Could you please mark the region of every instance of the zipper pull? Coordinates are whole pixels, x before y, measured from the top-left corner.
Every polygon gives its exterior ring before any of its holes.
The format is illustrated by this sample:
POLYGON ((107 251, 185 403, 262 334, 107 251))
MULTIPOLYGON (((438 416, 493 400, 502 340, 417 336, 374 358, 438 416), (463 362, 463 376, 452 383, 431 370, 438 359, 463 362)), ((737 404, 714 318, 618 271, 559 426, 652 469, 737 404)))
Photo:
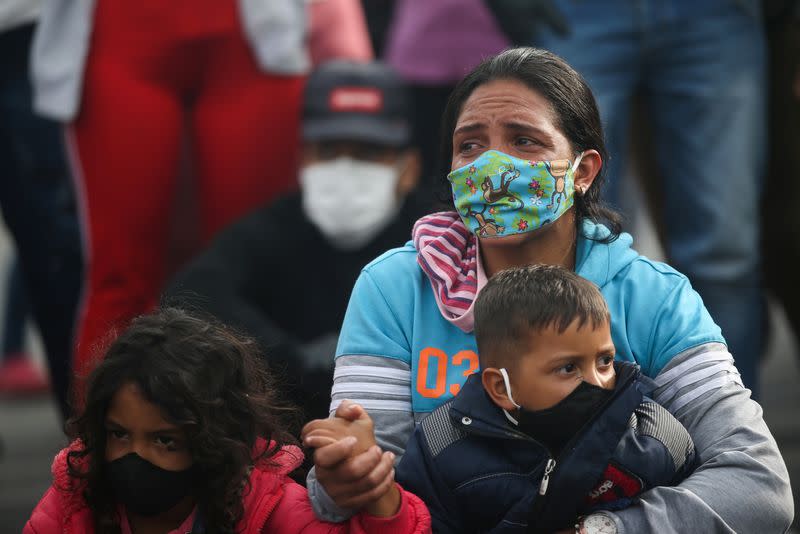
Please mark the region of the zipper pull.
POLYGON ((549 477, 555 467, 556 463, 555 459, 551 458, 547 462, 544 473, 540 486, 539 491, 539 495, 545 495, 547 491, 549 483, 549 477))

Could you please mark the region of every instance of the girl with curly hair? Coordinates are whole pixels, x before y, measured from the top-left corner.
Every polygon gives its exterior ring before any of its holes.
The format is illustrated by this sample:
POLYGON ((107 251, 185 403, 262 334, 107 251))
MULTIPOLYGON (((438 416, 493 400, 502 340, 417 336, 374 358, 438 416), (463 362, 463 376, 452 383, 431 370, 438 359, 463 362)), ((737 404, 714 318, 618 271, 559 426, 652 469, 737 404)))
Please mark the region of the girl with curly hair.
POLYGON ((32 514, 24 530, 25 534, 60 533, 132 534, 171 533, 305 533, 430 532, 430 519, 423 503, 391 482, 374 502, 345 524, 325 523, 315 519, 305 489, 287 476, 302 464, 303 455, 280 423, 290 411, 273 398, 275 389, 262 364, 254 341, 241 337, 225 327, 172 307, 138 318, 109 347, 104 358, 90 376, 84 412, 67 424, 72 443, 57 456, 52 467, 54 482, 32 514))

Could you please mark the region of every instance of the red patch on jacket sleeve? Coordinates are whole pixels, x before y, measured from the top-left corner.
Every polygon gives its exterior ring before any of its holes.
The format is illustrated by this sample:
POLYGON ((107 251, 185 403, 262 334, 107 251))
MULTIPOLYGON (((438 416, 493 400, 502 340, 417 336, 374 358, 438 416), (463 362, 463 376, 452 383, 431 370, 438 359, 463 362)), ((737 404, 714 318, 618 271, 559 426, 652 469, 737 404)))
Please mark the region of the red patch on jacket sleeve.
POLYGON ((602 503, 608 503, 623 498, 631 498, 641 493, 643 486, 642 481, 634 475, 616 466, 609 464, 600 479, 598 483, 586 498, 586 505, 593 506, 602 503))

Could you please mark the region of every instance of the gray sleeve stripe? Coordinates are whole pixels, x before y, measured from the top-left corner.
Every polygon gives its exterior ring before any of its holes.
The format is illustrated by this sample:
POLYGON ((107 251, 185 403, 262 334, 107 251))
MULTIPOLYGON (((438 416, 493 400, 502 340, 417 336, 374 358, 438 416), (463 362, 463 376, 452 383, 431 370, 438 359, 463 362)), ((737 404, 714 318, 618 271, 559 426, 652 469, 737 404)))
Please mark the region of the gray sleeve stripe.
POLYGON ((679 470, 684 464, 687 457, 695 447, 687 430, 666 409, 654 402, 644 402, 634 411, 637 415, 636 428, 637 434, 652 437, 663 444, 673 459, 675 469, 679 470))
MULTIPOLYGON (((382 400, 359 398, 353 398, 352 401, 360 405, 366 410, 398 411, 410 413, 412 412, 412 405, 410 401, 386 400, 382 400)), ((331 402, 329 411, 334 412, 344 399, 336 399, 331 402)))
POLYGON ((411 372, 407 369, 397 369, 388 367, 359 365, 349 365, 341 366, 337 365, 334 372, 334 380, 357 377, 370 378, 387 378, 405 382, 410 384, 411 380, 411 372))
POLYGON ((731 360, 733 359, 728 351, 718 350, 697 353, 685 361, 668 370, 661 372, 655 379, 657 386, 660 387, 671 381, 678 376, 684 374, 687 370, 700 364, 731 360))
POLYGON ((333 385, 331 393, 332 397, 356 393, 361 394, 369 393, 381 395, 387 395, 401 397, 407 399, 411 399, 411 392, 408 385, 400 385, 370 382, 346 382, 333 385))
POLYGON ((653 399, 674 414, 702 395, 730 384, 736 384, 743 388, 742 382, 732 356, 726 349, 725 345, 718 343, 708 343, 688 350, 673 357, 659 375, 655 377, 656 389, 652 394, 653 399))
POLYGON ((738 374, 726 374, 719 377, 691 390, 674 400, 671 405, 666 407, 673 413, 675 413, 689 403, 707 392, 720 388, 730 383, 737 384, 743 388, 743 384, 738 374))
MULTIPOLYGON (((658 393, 658 400, 662 405, 667 403, 673 399, 679 392, 683 388, 706 379, 721 372, 729 372, 733 374, 739 374, 730 358, 726 361, 716 363, 708 367, 704 367, 700 369, 693 367, 691 372, 689 372, 671 382, 668 387, 665 384, 658 393)), ((706 362, 698 362, 699 366, 706 362)))

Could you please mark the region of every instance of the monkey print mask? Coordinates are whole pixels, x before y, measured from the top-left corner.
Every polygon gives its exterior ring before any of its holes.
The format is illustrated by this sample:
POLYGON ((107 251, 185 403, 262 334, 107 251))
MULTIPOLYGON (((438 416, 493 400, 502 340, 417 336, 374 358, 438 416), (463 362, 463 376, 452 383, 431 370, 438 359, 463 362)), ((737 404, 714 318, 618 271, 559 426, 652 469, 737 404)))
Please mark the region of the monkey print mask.
POLYGON ((452 189, 454 204, 466 227, 478 237, 491 238, 530 232, 556 220, 574 204, 574 172, 580 162, 582 154, 578 156, 574 164, 567 160, 541 161, 528 161, 494 150, 489 150, 469 164, 453 171, 448 176, 452 189))

